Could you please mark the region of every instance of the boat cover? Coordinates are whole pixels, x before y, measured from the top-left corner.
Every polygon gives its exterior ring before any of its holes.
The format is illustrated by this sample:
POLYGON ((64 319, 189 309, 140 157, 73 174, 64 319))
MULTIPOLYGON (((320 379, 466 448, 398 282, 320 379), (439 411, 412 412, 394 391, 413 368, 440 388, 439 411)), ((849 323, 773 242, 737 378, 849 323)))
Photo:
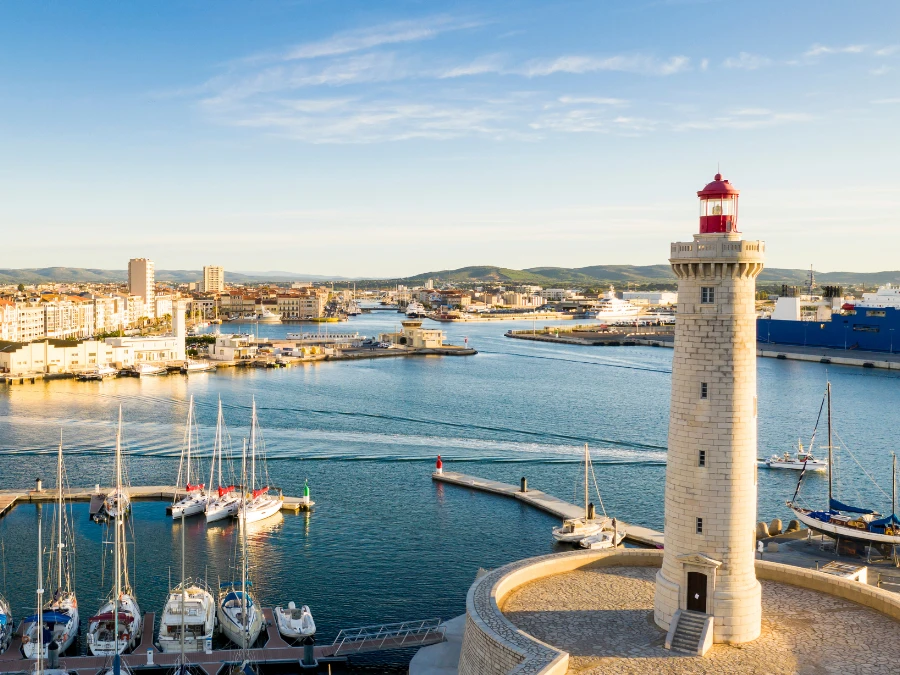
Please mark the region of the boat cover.
POLYGON ((830 508, 845 512, 863 514, 875 514, 876 512, 869 509, 865 509, 844 504, 837 500, 832 498, 830 501, 830 508))
MULTIPOLYGON (((232 591, 226 595, 222 602, 224 604, 232 600, 242 600, 242 593, 238 591, 239 592, 232 591)), ((246 600, 248 606, 252 606, 253 602, 252 598, 248 595, 246 600)))
MULTIPOLYGON (((49 623, 67 623, 72 617, 62 613, 51 611, 43 612, 43 621, 49 623)), ((23 621, 27 623, 35 623, 39 620, 37 614, 24 618, 23 621)))
POLYGON ((219 487, 218 490, 218 495, 220 498, 227 494, 235 490, 234 486, 229 486, 227 487, 219 487))
MULTIPOLYGON (((114 621, 115 619, 113 612, 106 612, 89 618, 89 622, 114 621)), ((118 617, 119 621, 128 624, 132 623, 135 618, 123 612, 120 612, 118 617)))
POLYGON ((265 487, 260 488, 252 492, 252 498, 254 499, 265 493, 269 491, 269 486, 265 486, 265 487))
POLYGON ((186 490, 187 492, 191 492, 197 490, 202 490, 204 486, 203 484, 190 484, 189 482, 186 486, 186 490))
POLYGON ((875 527, 882 528, 889 526, 895 527, 900 525, 900 519, 893 513, 888 516, 871 522, 869 524, 870 529, 875 527))

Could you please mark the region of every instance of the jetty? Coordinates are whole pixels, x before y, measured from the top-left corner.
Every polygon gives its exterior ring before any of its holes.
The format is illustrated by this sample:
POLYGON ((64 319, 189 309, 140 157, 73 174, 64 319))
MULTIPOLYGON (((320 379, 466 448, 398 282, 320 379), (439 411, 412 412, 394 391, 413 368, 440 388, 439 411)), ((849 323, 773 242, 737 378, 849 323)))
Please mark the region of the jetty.
MULTIPOLYGON (((314 646, 313 654, 316 661, 322 663, 344 661, 352 655, 388 650, 423 647, 445 641, 445 628, 439 619, 342 629, 332 643, 314 646)), ((256 664, 295 664, 303 670, 304 647, 291 645, 279 634, 272 609, 264 607, 265 631, 264 645, 244 652, 238 649, 213 650, 201 652, 188 652, 186 656, 192 670, 196 668, 210 675, 216 675, 225 664, 241 663, 245 658, 256 664)), ((146 612, 143 617, 143 628, 139 643, 131 653, 122 656, 122 661, 130 671, 172 669, 180 657, 179 653, 161 653, 153 643, 155 612, 146 612)), ((6 652, 0 656, 0 673, 31 673, 35 660, 24 659, 21 654, 22 626, 20 626, 6 652)), ((99 656, 59 656, 59 668, 81 675, 95 675, 109 667, 110 658, 99 656)))
MULTIPOLYGON (((564 501, 545 492, 508 484, 496 481, 445 470, 441 472, 432 472, 433 481, 455 485, 519 500, 560 519, 580 518, 584 516, 584 508, 564 501)), ((634 543, 656 548, 663 548, 663 533, 641 526, 632 525, 617 519, 617 521, 626 531, 625 539, 634 543)))
MULTIPOLYGON (((55 502, 58 498, 55 488, 49 489, 39 486, 32 490, 0 490, 0 517, 4 516, 19 503, 38 503, 55 502)), ((132 486, 128 488, 129 497, 134 501, 175 501, 187 495, 185 490, 172 486, 132 486)), ((114 488, 95 486, 91 488, 68 488, 63 491, 64 500, 71 502, 90 502, 89 510, 91 517, 99 512, 105 498, 114 488)), ((284 496, 281 510, 297 512, 311 509, 315 502, 306 502, 303 498, 284 496)))

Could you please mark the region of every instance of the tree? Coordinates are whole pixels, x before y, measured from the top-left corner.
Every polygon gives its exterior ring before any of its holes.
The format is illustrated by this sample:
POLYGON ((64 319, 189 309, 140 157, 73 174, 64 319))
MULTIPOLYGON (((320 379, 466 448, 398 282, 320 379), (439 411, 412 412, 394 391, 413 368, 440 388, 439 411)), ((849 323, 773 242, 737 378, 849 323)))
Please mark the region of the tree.
POLYGON ((23 283, 19 283, 17 287, 17 290, 20 292, 24 292, 25 288, 25 286, 23 283))

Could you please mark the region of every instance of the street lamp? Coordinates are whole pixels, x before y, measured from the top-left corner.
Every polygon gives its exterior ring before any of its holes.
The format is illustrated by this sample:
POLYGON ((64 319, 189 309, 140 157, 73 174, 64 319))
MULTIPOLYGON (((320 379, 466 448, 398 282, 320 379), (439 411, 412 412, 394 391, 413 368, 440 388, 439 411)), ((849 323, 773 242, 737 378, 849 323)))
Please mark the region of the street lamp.
POLYGON ((889 328, 890 334, 890 352, 892 355, 893 351, 892 347, 893 341, 893 333, 895 329, 893 328, 889 328))
POLYGON ((847 329, 848 327, 845 322, 844 328, 845 338, 844 343, 845 341, 844 349, 847 350, 847 329))

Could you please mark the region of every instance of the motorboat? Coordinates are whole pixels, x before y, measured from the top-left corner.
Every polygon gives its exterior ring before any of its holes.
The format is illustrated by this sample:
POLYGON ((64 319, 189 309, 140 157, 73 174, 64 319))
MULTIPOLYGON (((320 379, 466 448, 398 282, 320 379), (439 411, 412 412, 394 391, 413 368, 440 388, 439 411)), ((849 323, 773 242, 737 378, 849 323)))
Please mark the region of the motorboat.
POLYGON ((167 373, 167 369, 162 366, 147 362, 136 364, 133 368, 133 372, 139 377, 143 377, 163 375, 167 373))
POLYGON ((10 606, 7 600, 2 596, 0 596, 0 655, 8 649, 14 630, 14 621, 10 606))
POLYGON ((209 590, 200 582, 187 579, 171 590, 161 616, 157 645, 165 653, 194 652, 203 651, 207 642, 212 640, 215 628, 215 601, 209 590), (184 637, 182 645, 182 628, 184 637))
POLYGON ((125 517, 129 513, 131 505, 130 495, 126 489, 114 489, 107 494, 100 509, 92 518, 97 522, 104 522, 116 517, 120 510, 125 517))
POLYGON ((799 470, 823 472, 828 470, 828 461, 821 459, 817 459, 813 456, 811 451, 805 451, 803 446, 802 441, 798 440, 798 450, 793 454, 787 451, 782 455, 774 454, 764 462, 768 468, 777 469, 799 470))
POLYGON ((579 546, 586 549, 599 550, 618 547, 624 539, 626 535, 626 531, 615 528, 609 530, 605 527, 598 532, 592 535, 585 537, 579 541, 579 546))
POLYGON ((24 631, 22 651, 26 658, 37 658, 39 645, 43 644, 43 658, 47 658, 47 645, 52 641, 57 642, 59 654, 63 654, 73 643, 77 637, 79 626, 78 604, 72 581, 72 561, 74 557, 74 538, 66 509, 63 487, 66 483, 62 452, 62 441, 60 441, 57 465, 57 492, 56 511, 54 515, 54 526, 56 537, 55 551, 51 549, 50 566, 51 564, 50 585, 54 590, 52 598, 44 603, 42 612, 24 620, 28 628, 24 631))
POLYGON ((181 366, 180 371, 183 374, 192 374, 208 372, 216 369, 216 365, 209 361, 203 361, 185 360, 181 366))
POLYGON ((407 305, 406 310, 406 316, 410 318, 420 318, 426 316, 426 308, 420 302, 416 301, 412 301, 407 305))
POLYGON ((115 368, 109 365, 98 365, 97 367, 83 371, 76 378, 83 381, 97 381, 112 377, 116 377, 119 371, 115 368))
MULTIPOLYGON (((799 521, 811 530, 836 540, 853 542, 859 545, 878 548, 885 554, 895 558, 900 544, 900 519, 896 514, 896 456, 893 457, 892 469, 891 514, 884 516, 872 509, 839 501, 834 495, 834 456, 831 383, 827 382, 824 401, 819 413, 821 419, 822 408, 827 402, 828 452, 828 501, 824 509, 806 508, 798 500, 806 471, 801 471, 793 497, 786 503, 799 521)), ((868 472, 860 465, 861 469, 873 483, 878 491, 884 493, 868 472)), ((810 444, 812 446, 819 423, 817 419, 810 444)), ((859 464, 853 454, 848 452, 851 458, 859 464)), ((862 496, 856 491, 857 499, 862 496)))
POLYGON ((250 489, 249 495, 245 495, 240 507, 238 515, 241 520, 246 523, 253 523, 273 516, 280 512, 283 502, 283 496, 280 492, 277 496, 270 493, 271 487, 269 481, 264 449, 260 434, 255 402, 255 398, 252 403, 252 409, 250 439, 250 458, 251 464, 249 485, 250 489), (265 477, 265 486, 257 487, 257 456, 261 456, 262 468, 261 477, 265 477))
MULTIPOLYGON (((240 503, 240 496, 233 482, 226 485, 224 481, 222 466, 224 449, 228 436, 223 416, 221 398, 218 403, 218 412, 212 462, 211 464, 209 486, 213 485, 216 470, 218 470, 218 487, 215 495, 210 491, 205 508, 205 515, 208 523, 227 518, 237 514, 240 503)), ((228 469, 234 479, 229 453, 228 469)))
MULTIPOLYGON (((194 462, 191 455, 192 448, 197 432, 194 422, 194 402, 193 395, 190 396, 184 441, 178 474, 177 485, 181 485, 184 478, 184 488, 186 495, 181 499, 173 503, 170 508, 170 512, 173 519, 182 518, 203 513, 208 500, 208 496, 202 483, 195 484, 191 482, 194 462)), ((199 468, 193 473, 199 476, 199 468)))
POLYGON ((280 323, 282 318, 280 314, 276 313, 264 308, 259 312, 254 315, 253 320, 260 323, 280 323))
POLYGON ((286 609, 280 606, 275 607, 274 612, 277 626, 281 635, 290 639, 299 639, 309 637, 315 635, 316 627, 310 610, 308 606, 304 605, 297 609, 295 603, 291 601, 286 609))
POLYGON ((552 529, 552 535, 555 540, 561 543, 578 543, 581 539, 599 532, 609 521, 605 516, 599 519, 595 518, 594 506, 589 501, 589 488, 588 479, 592 469, 588 444, 584 444, 584 516, 564 519, 562 525, 552 529))

